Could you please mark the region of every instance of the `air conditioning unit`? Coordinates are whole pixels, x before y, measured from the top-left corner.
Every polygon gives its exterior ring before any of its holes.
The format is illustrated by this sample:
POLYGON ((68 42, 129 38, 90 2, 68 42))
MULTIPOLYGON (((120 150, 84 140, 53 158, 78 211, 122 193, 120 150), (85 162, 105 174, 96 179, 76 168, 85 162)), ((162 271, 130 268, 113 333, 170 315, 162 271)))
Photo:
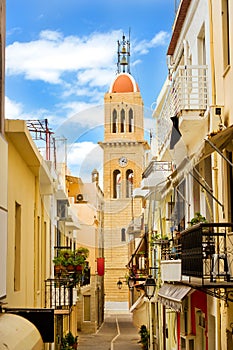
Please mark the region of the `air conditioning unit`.
POLYGON ((87 202, 87 200, 85 196, 81 193, 80 193, 76 195, 76 202, 80 203, 81 202, 87 202))
POLYGON ((223 116, 223 106, 215 106, 213 107, 214 109, 214 115, 219 117, 222 116, 223 116))
POLYGON ((184 336, 181 335, 181 350, 194 350, 195 348, 195 337, 194 335, 190 335, 184 336))
POLYGON ((211 106, 210 107, 211 124, 210 127, 212 130, 213 131, 218 130, 223 126, 224 122, 224 106, 220 105, 213 105, 211 106))

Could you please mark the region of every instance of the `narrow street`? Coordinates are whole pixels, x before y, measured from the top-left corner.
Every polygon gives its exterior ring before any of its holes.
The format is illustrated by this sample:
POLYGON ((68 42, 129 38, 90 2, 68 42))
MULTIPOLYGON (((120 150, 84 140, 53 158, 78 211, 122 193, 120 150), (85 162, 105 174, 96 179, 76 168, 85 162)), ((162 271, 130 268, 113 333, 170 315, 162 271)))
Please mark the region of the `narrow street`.
POLYGON ((140 338, 137 330, 134 326, 130 314, 107 314, 105 317, 105 322, 97 332, 96 334, 89 335, 87 334, 79 333, 79 341, 78 350, 91 350, 95 347, 95 350, 138 350, 142 348, 138 342, 140 338))

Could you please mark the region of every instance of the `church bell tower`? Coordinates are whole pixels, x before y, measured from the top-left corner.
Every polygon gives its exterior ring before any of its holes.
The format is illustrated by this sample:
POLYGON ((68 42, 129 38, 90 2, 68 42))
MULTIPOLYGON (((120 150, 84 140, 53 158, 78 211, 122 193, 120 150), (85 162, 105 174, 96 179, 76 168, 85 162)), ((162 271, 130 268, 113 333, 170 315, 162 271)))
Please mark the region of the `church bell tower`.
POLYGON ((104 229, 105 269, 105 310, 128 310, 128 286, 124 283, 125 275, 127 271, 126 266, 129 260, 128 249, 128 245, 131 237, 127 231, 128 225, 141 214, 141 199, 137 198, 133 198, 133 189, 140 187, 145 161, 145 152, 149 147, 144 138, 144 111, 143 102, 138 85, 130 72, 130 42, 123 34, 122 41, 118 41, 118 54, 117 73, 109 89, 104 98, 104 141, 99 143, 103 150, 104 155, 103 174, 103 181, 105 204, 105 210, 104 219, 105 225, 104 229), (121 290, 117 289, 117 282, 119 279, 123 282, 121 290))

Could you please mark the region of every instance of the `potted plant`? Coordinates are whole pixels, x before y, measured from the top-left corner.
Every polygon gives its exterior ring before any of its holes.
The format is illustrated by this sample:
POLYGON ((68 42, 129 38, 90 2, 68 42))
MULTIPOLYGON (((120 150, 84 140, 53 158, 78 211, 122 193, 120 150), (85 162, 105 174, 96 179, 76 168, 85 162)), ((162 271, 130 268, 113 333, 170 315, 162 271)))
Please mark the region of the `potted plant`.
POLYGON ((142 325, 139 332, 141 338, 139 342, 140 344, 141 342, 142 348, 144 350, 148 350, 149 348, 149 333, 146 326, 144 325, 142 325))
POLYGON ((86 260, 89 254, 89 250, 87 248, 83 247, 80 247, 76 250, 75 251, 73 256, 73 260, 75 267, 76 271, 82 271, 85 265, 86 260))
POLYGON ((192 226, 198 223, 207 223, 207 221, 205 217, 203 216, 198 212, 196 212, 194 218, 192 218, 190 222, 191 226, 192 226))
POLYGON ((85 257, 85 259, 87 259, 89 255, 89 251, 88 248, 83 247, 79 247, 75 252, 77 255, 81 255, 85 257))
POLYGON ((73 261, 75 268, 75 270, 78 271, 82 271, 84 267, 86 259, 84 256, 76 253, 75 252, 73 261))
POLYGON ((64 250, 64 252, 63 250, 61 254, 63 257, 63 265, 68 272, 70 271, 74 271, 74 252, 73 252, 70 250, 64 250))
POLYGON ((53 260, 54 266, 54 271, 55 275, 58 274, 62 273, 62 272, 64 269, 63 261, 64 259, 62 255, 61 257, 60 253, 56 258, 55 256, 53 260))
POLYGON ((65 261, 65 265, 68 272, 71 272, 75 270, 75 268, 74 259, 72 255, 70 255, 68 259, 65 261))
POLYGON ((78 341, 78 336, 75 336, 71 333, 73 332, 69 332, 65 335, 66 336, 62 338, 62 346, 61 350, 76 349, 77 349, 78 341))

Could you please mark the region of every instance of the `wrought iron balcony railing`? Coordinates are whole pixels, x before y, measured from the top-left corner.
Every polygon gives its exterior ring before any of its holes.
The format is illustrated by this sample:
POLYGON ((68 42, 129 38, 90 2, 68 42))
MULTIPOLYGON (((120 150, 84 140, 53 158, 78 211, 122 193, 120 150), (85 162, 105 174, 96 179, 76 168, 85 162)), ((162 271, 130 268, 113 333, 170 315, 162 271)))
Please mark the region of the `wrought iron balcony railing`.
POLYGON ((45 307, 48 308, 58 309, 69 310, 71 306, 76 304, 77 298, 77 290, 73 283, 67 278, 56 278, 54 279, 47 279, 45 282, 45 307))
POLYGON ((45 308, 64 309, 69 309, 71 306, 76 304, 77 300, 77 292, 80 287, 90 284, 90 268, 86 268, 83 273, 77 273, 73 272, 69 273, 65 276, 66 275, 60 275, 59 277, 47 279, 45 282, 45 308))
POLYGON ((181 244, 176 244, 171 241, 167 241, 167 244, 165 243, 162 244, 161 249, 161 260, 174 260, 181 259, 181 244))
POLYGON ((219 284, 229 282, 233 283, 233 243, 232 245, 233 237, 233 223, 201 223, 187 229, 181 233, 181 267, 182 275, 188 276, 192 278, 200 279, 202 285, 209 283, 219 284))

